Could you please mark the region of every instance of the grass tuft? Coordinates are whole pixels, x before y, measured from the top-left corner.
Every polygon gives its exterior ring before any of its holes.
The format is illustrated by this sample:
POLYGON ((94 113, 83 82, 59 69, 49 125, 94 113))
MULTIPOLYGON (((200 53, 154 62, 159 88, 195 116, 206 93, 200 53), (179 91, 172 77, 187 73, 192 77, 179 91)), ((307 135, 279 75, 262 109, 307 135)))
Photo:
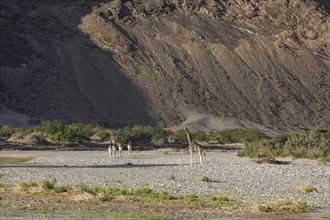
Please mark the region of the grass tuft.
POLYGON ((203 182, 210 182, 210 179, 208 177, 204 176, 203 176, 201 180, 203 182))
POLYGON ((44 180, 41 185, 42 188, 46 190, 53 190, 55 188, 56 180, 48 181, 50 180, 44 180))
POLYGON ((171 176, 167 177, 167 180, 175 180, 177 178, 172 174, 171 176))

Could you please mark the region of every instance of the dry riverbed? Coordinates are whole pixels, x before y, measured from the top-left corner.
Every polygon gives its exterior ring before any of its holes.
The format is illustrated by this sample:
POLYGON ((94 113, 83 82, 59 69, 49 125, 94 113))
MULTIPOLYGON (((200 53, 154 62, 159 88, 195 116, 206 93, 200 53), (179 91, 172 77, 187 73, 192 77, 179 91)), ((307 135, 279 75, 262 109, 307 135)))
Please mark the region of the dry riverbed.
MULTIPOLYGON (((330 204, 330 170, 328 165, 321 164, 313 160, 294 160, 287 158, 283 159, 287 164, 259 164, 248 158, 238 158, 235 151, 207 151, 204 165, 200 167, 196 154, 194 160, 195 164, 191 167, 189 163, 189 156, 186 152, 164 151, 146 151, 134 152, 129 155, 125 151, 122 158, 109 159, 106 151, 1 151, 1 157, 33 157, 30 161, 18 164, 2 164, 0 184, 13 184, 17 186, 9 189, 1 188, 1 213, 3 217, 13 215, 41 215, 43 210, 50 210, 57 215, 82 217, 82 213, 92 211, 97 212, 94 217, 104 218, 104 215, 121 218, 135 217, 160 219, 159 218, 230 218, 252 215, 260 218, 265 214, 283 212, 289 210, 289 206, 279 209, 280 204, 295 205, 303 211, 313 209, 318 211, 298 216, 309 220, 311 216, 319 219, 328 217, 330 204), (166 192, 177 199, 163 201, 159 199, 154 200, 140 199, 127 196, 113 197, 104 201, 92 199, 92 195, 74 192, 68 193, 58 193, 42 190, 36 188, 23 191, 19 186, 23 183, 36 183, 40 185, 45 180, 51 181, 55 179, 57 185, 75 186, 82 185, 90 187, 125 189, 134 192, 143 189, 149 189, 156 193, 166 192), (227 200, 210 202, 210 198, 221 198, 227 200)), ((275 218, 279 215, 269 215, 275 218)))

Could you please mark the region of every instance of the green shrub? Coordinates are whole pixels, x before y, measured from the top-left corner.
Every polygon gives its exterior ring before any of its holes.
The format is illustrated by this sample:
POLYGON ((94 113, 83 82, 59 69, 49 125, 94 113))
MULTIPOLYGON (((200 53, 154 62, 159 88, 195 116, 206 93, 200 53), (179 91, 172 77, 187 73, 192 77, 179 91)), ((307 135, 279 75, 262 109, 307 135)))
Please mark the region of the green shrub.
POLYGON ((179 199, 182 200, 190 202, 193 202, 198 200, 198 196, 193 194, 189 194, 189 195, 180 196, 179 199))
POLYGON ((269 140, 263 139, 265 140, 254 141, 256 142, 250 143, 245 143, 243 147, 237 154, 239 156, 258 157, 276 157, 278 153, 274 150, 269 140))
POLYGON ((29 135, 36 132, 37 129, 35 128, 28 128, 23 131, 25 135, 29 135))
POLYGON ((4 126, 0 126, 0 137, 9 137, 18 132, 20 132, 20 129, 9 125, 2 125, 4 126))
POLYGON ((95 197, 100 201, 103 202, 105 202, 109 200, 109 195, 106 193, 102 192, 100 193, 95 197))
POLYGON ((62 141, 65 141, 78 143, 85 139, 88 139, 91 135, 92 137, 92 128, 88 125, 84 125, 80 123, 74 123, 67 125, 64 130, 64 132, 61 138, 62 141))
POLYGON ((46 135, 47 137, 50 141, 61 142, 71 142, 78 143, 85 139, 88 139, 93 133, 93 129, 91 125, 86 125, 79 123, 73 123, 66 125, 62 123, 63 122, 56 120, 52 120, 54 121, 46 121, 42 122, 41 126, 36 127, 33 131, 39 132, 46 135))
POLYGON ((262 204, 258 205, 258 210, 261 212, 266 212, 266 213, 271 211, 272 210, 270 206, 262 204))
POLYGON ((19 186, 24 190, 25 190, 32 187, 38 187, 38 184, 33 182, 29 183, 23 182, 24 183, 20 183, 19 186))
POLYGON ((96 136, 101 139, 106 138, 104 137, 110 136, 111 132, 108 130, 98 130, 93 134, 96 136))
POLYGON ((209 177, 203 176, 201 180, 201 181, 206 182, 210 182, 210 179, 208 178, 209 177))
POLYGON ((196 131, 198 132, 194 132, 190 135, 192 135, 193 139, 200 141, 206 141, 208 138, 205 132, 201 131, 196 131))
POLYGON ((152 189, 148 188, 141 188, 143 189, 139 189, 135 191, 135 195, 145 197, 155 197, 156 194, 152 189))
POLYGON ((54 190, 55 190, 56 193, 61 193, 68 192, 71 188, 68 186, 55 186, 54 190))
POLYGON ((233 143, 244 142, 248 142, 250 143, 255 141, 264 139, 269 138, 263 132, 257 129, 226 129, 221 132, 218 133, 218 140, 227 143, 233 143))
POLYGON ((308 193, 317 192, 317 189, 314 187, 308 186, 303 189, 304 193, 308 193))
POLYGON ((92 191, 90 189, 86 184, 80 183, 77 188, 78 188, 80 192, 85 192, 89 193, 92 191))
POLYGON ((64 125, 61 121, 57 120, 52 120, 54 121, 47 120, 49 121, 43 121, 41 125, 42 126, 37 127, 36 130, 37 131, 43 133, 47 135, 55 135, 57 133, 63 133, 64 131, 64 125))
POLYGON ((266 139, 268 138, 267 135, 266 135, 261 131, 257 129, 248 129, 244 131, 246 132, 245 133, 242 139, 243 142, 253 143, 251 142, 256 141, 266 139))
POLYGON ((171 200, 175 199, 175 197, 166 192, 162 192, 164 193, 159 193, 158 196, 159 199, 162 200, 171 200))
POLYGON ((230 200, 229 198, 225 196, 221 197, 217 196, 213 196, 215 197, 211 197, 207 200, 210 202, 214 203, 214 202, 218 203, 222 203, 229 202, 230 200))
POLYGON ((266 140, 262 140, 256 141, 252 143, 246 143, 241 151, 238 152, 238 156, 259 157, 266 157, 291 156, 297 158, 303 158, 316 159, 318 158, 325 162, 330 162, 330 140, 326 138, 326 133, 322 133, 317 130, 314 130, 306 134, 297 134, 283 135, 274 137, 271 141, 266 140))
POLYGON ((178 130, 178 131, 171 133, 169 137, 177 142, 186 143, 187 143, 187 139, 186 132, 183 130, 178 130))
POLYGON ((50 180, 44 180, 42 183, 42 188, 48 190, 53 190, 55 188, 56 180, 48 181, 50 180))
POLYGON ((210 141, 220 141, 219 134, 209 134, 207 138, 209 142, 210 141))
POLYGON ((139 189, 134 192, 135 197, 136 196, 148 198, 152 199, 161 200, 170 200, 175 199, 175 197, 166 192, 158 193, 153 191, 152 189, 148 188, 142 188, 144 189, 139 189))
POLYGON ((157 127, 145 126, 133 126, 135 127, 127 128, 129 127, 119 129, 116 133, 116 135, 119 139, 125 143, 128 143, 130 140, 134 142, 145 141, 143 142, 158 141, 162 141, 168 137, 170 132, 166 130, 157 127))
POLYGON ((286 143, 290 136, 290 134, 278 134, 280 135, 275 135, 277 136, 273 137, 272 142, 275 144, 279 144, 284 145, 286 143))

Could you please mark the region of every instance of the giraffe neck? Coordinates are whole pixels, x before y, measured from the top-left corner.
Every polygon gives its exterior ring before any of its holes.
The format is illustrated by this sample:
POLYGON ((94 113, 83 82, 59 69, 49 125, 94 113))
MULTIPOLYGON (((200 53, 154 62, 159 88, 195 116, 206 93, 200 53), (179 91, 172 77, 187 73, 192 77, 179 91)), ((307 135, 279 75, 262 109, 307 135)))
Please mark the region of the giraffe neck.
POLYGON ((189 145, 192 143, 192 138, 190 133, 187 127, 185 130, 186 132, 189 145))

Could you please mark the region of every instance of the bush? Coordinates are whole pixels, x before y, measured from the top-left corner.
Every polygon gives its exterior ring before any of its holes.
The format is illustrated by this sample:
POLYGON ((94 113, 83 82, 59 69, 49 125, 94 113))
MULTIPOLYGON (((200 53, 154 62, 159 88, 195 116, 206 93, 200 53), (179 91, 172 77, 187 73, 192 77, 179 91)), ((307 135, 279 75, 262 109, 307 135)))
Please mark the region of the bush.
POLYGON ((190 202, 193 202, 198 200, 198 196, 193 194, 188 194, 190 195, 180 196, 179 199, 182 200, 190 202))
POLYGON ((326 133, 322 133, 317 130, 314 130, 306 134, 297 134, 283 135, 274 137, 271 141, 266 140, 262 140, 256 141, 252 143, 246 143, 241 151, 238 152, 238 156, 261 157, 266 157, 291 156, 297 158, 303 158, 316 159, 318 158, 325 162, 330 162, 330 140, 326 138, 326 133))
POLYGON ((275 149, 274 150, 271 144, 271 142, 265 139, 263 140, 256 141, 252 143, 245 143, 242 150, 238 151, 237 155, 239 156, 258 157, 276 157, 278 154, 275 149))
POLYGON ((218 133, 218 140, 227 143, 231 143, 246 142, 251 143, 255 141, 264 139, 269 138, 263 132, 257 129, 226 129, 223 131, 218 133))
POLYGON ((112 133, 108 130, 98 130, 93 134, 102 140, 103 139, 106 137, 110 136, 111 134, 112 133))
POLYGON ((55 189, 56 194, 57 193, 62 193, 67 192, 71 189, 70 188, 69 186, 56 186, 55 189))
POLYGON ((256 141, 266 139, 268 138, 267 135, 266 135, 261 131, 257 129, 249 129, 245 130, 245 133, 243 137, 242 136, 242 141, 244 142, 253 143, 251 142, 256 141))
POLYGON ((211 197, 207 200, 210 202, 215 203, 213 202, 221 203, 225 203, 230 201, 231 200, 227 197, 225 196, 221 197, 215 196, 213 197, 211 197))
POLYGON ((208 178, 209 177, 203 176, 201 180, 201 181, 206 182, 210 182, 210 179, 208 178))
POLYGON ((32 187, 38 187, 38 184, 33 182, 29 183, 23 182, 24 183, 20 183, 19 186, 24 190, 25 190, 32 187))
POLYGON ((286 143, 290 136, 290 134, 280 134, 276 136, 272 139, 272 143, 277 144, 284 145, 286 143))
POLYGON ((208 138, 205 132, 201 131, 196 131, 198 132, 195 132, 191 134, 193 138, 194 139, 200 141, 206 141, 208 138))
POLYGON ((61 122, 62 121, 55 120, 53 121, 45 121, 40 125, 42 126, 36 127, 37 128, 27 130, 26 133, 39 132, 47 136, 47 138, 51 141, 60 142, 64 141, 65 142, 71 142, 78 143, 85 139, 87 139, 94 134, 93 133, 92 129, 93 130, 91 125, 86 125, 79 123, 73 123, 66 125, 61 122))
POLYGON ((134 142, 145 141, 143 142, 158 141, 162 141, 166 139, 169 135, 170 132, 166 130, 157 127, 145 126, 135 126, 131 128, 122 128, 117 131, 116 134, 120 140, 124 142, 124 143, 128 143, 130 140, 134 142))
POLYGON ((83 192, 92 193, 92 190, 90 189, 91 188, 86 185, 87 184, 80 183, 82 184, 79 184, 77 188, 79 189, 79 191, 83 193, 83 192))
POLYGON ((63 133, 65 125, 64 127, 64 125, 61 121, 55 120, 51 121, 46 121, 42 122, 41 126, 37 127, 36 130, 37 131, 43 133, 47 135, 54 135, 58 133, 63 133))
POLYGON ((186 132, 183 130, 178 130, 178 131, 171 133, 169 137, 177 142, 186 143, 187 143, 187 139, 186 132))
POLYGON ((0 126, 0 137, 9 137, 16 133, 20 131, 20 129, 9 125, 2 125, 4 126, 0 126))
POLYGON ((288 139, 283 146, 284 155, 291 156, 293 156, 297 158, 308 158, 312 159, 321 158, 325 158, 329 157, 330 153, 330 140, 326 138, 325 134, 320 133, 318 130, 314 130, 307 134, 292 134, 288 139))
POLYGON ((71 142, 80 143, 82 140, 87 139, 91 136, 92 136, 92 130, 90 126, 88 125, 84 125, 80 123, 74 123, 67 125, 64 130, 62 137, 61 136, 60 140, 65 141, 71 142))
POLYGON ((56 181, 54 180, 51 181, 45 180, 42 182, 42 188, 48 190, 53 190, 55 187, 56 181))

